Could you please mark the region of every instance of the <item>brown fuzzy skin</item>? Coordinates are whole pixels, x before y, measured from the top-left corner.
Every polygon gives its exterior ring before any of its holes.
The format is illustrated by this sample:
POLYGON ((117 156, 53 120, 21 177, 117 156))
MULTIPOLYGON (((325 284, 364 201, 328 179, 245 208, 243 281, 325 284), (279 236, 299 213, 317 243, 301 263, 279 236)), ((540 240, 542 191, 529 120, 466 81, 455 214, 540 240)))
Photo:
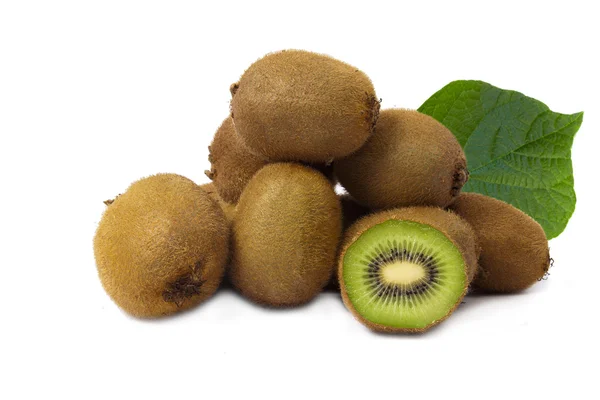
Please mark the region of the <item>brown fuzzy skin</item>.
POLYGON ((380 107, 371 81, 365 74, 354 67, 328 56, 299 50, 287 50, 267 55, 250 66, 237 83, 231 86, 232 99, 231 109, 237 131, 252 152, 274 161, 300 161, 314 163, 325 163, 350 154, 362 146, 370 135, 376 122, 380 107))
POLYGON ((459 143, 451 132, 434 118, 413 110, 395 109, 388 109, 381 112, 374 134, 360 150, 348 157, 334 162, 334 172, 340 183, 360 204, 373 209, 385 209, 410 206, 431 206, 446 207, 456 198, 468 177, 465 155, 459 143))
POLYGON ((550 259, 548 243, 544 230, 534 219, 515 207, 498 199, 475 193, 462 193, 450 208, 472 225, 475 231, 482 250, 479 260, 480 272, 473 283, 474 287, 483 292, 502 293, 518 292, 531 286, 543 277, 548 271, 550 264, 550 259))
POLYGON ((135 182, 108 206, 98 227, 94 240, 94 252, 99 276, 105 290, 117 305, 130 314, 137 317, 159 317, 187 309, 202 302, 213 294, 221 282, 229 252, 229 228, 223 212, 207 193, 189 179, 173 174, 159 174, 135 182))
POLYGON ((443 318, 434 322, 423 329, 391 327, 371 322, 363 317, 356 311, 347 294, 344 279, 339 279, 343 302, 346 306, 359 321, 374 331, 392 333, 421 333, 438 324, 448 317, 461 302, 468 289, 469 283, 475 278, 478 269, 477 262, 479 251, 473 229, 461 218, 452 212, 433 207, 410 207, 389 210, 371 214, 359 220, 346 231, 338 260, 338 276, 343 278, 343 264, 344 256, 348 248, 353 243, 369 228, 389 220, 408 220, 428 225, 440 231, 458 247, 462 254, 465 262, 466 283, 462 294, 453 309, 443 318))
POLYGON ((219 195, 222 200, 229 203, 237 203, 243 190, 252 177, 257 171, 268 163, 264 158, 257 156, 249 151, 237 134, 231 117, 227 117, 223 122, 215 134, 214 138, 209 148, 209 160, 211 163, 211 170, 205 172, 208 177, 212 180, 219 195))
POLYGON ((275 307, 286 307, 300 305, 313 299, 323 288, 330 278, 335 265, 336 254, 342 230, 341 208, 337 197, 330 184, 323 175, 311 168, 297 164, 284 163, 269 165, 260 170, 251 181, 242 195, 238 204, 233 226, 233 259, 230 271, 231 283, 246 297, 259 304, 275 307))
MULTIPOLYGON (((232 119, 228 117, 218 129, 209 148, 209 162, 211 162, 211 169, 204 172, 212 181, 217 192, 219 202, 223 201, 232 204, 236 204, 242 192, 254 174, 263 167, 272 162, 250 152, 236 132, 232 119)), ((316 163, 307 165, 323 173, 330 181, 332 185, 336 184, 332 164, 316 163)), ((221 204, 222 208, 227 213, 226 207, 221 204)))
POLYGON ((232 224, 236 211, 236 204, 229 203, 224 201, 219 195, 217 191, 214 183, 209 183, 199 186, 208 193, 211 198, 218 203, 222 210, 228 222, 232 224))

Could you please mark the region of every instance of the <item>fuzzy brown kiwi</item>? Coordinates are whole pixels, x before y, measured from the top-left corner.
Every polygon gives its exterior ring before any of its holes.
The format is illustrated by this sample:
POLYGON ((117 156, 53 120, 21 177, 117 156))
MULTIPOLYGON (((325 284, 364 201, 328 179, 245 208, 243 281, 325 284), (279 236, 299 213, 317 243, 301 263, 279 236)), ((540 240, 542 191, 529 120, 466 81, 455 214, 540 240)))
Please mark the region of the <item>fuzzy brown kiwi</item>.
POLYGON ((226 118, 218 129, 209 148, 209 161, 211 164, 211 169, 205 172, 214 184, 220 198, 227 203, 237 203, 243 190, 254 174, 269 161, 250 152, 243 143, 237 134, 231 117, 226 118))
POLYGON ((547 273, 551 262, 547 238, 543 229, 534 219, 515 207, 498 199, 475 193, 462 193, 450 207, 454 211, 468 222, 475 230, 481 250, 481 254, 479 260, 480 272, 473 283, 474 287, 483 292, 494 292, 507 293, 521 291, 531 286, 547 273))
POLYGON ((361 71, 345 63, 325 55, 299 50, 286 50, 267 55, 250 66, 244 73, 238 82, 231 87, 232 98, 231 110, 236 129, 250 150, 257 154, 274 161, 298 161, 314 163, 325 163, 350 154, 362 146, 371 134, 377 120, 380 105, 370 79, 361 71))
POLYGON ((211 198, 218 203, 224 213, 227 220, 232 223, 235 215, 236 209, 236 205, 231 203, 225 202, 219 195, 216 189, 215 184, 211 182, 211 183, 204 184, 199 186, 208 193, 211 198))
POLYGON ((397 109, 388 109, 382 111, 378 120, 375 132, 363 147, 349 157, 334 162, 334 172, 340 183, 360 204, 373 209, 384 209, 409 206, 426 205, 446 207, 456 198, 468 177, 465 155, 459 143, 453 134, 434 118, 413 110, 397 109))
POLYGON ((94 237, 94 252, 99 276, 105 290, 117 305, 129 314, 139 317, 156 317, 170 314, 187 309, 202 302, 213 294, 221 282, 229 252, 229 228, 223 212, 204 190, 187 178, 173 174, 158 174, 135 182, 126 191, 107 206, 94 237))
POLYGON ((331 277, 335 264, 336 254, 341 234, 341 208, 337 197, 331 185, 323 175, 311 168, 302 165, 289 163, 275 163, 262 168, 252 179, 244 191, 237 206, 237 210, 233 225, 233 257, 230 273, 231 282, 244 296, 259 304, 275 307, 285 307, 298 305, 308 302, 320 292, 331 277))
POLYGON ((372 330, 383 332, 423 332, 447 318, 460 303, 476 274, 478 250, 472 228, 456 214, 435 207, 411 207, 390 210, 368 215, 359 220, 346 231, 339 258, 338 273, 343 301, 356 318, 372 330))
MULTIPOLYGON (((243 190, 255 173, 264 166, 272 162, 250 152, 236 133, 231 117, 227 117, 217 131, 209 148, 209 162, 211 162, 211 169, 204 172, 212 181, 220 201, 232 204, 236 204, 243 190)), ((304 163, 308 166, 314 168, 325 175, 334 186, 336 182, 332 164, 320 163, 304 163)))

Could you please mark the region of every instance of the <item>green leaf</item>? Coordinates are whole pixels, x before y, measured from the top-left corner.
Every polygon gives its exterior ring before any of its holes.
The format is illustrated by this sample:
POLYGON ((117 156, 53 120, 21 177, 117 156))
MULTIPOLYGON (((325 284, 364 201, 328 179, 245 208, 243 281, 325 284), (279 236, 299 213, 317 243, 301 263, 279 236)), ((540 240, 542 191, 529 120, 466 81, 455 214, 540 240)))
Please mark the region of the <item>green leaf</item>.
POLYGON ((463 191, 481 193, 507 202, 522 210, 540 223, 549 239, 556 237, 564 230, 575 208, 576 199, 571 158, 571 150, 573 139, 583 120, 583 112, 569 115, 552 112, 545 104, 518 92, 500 89, 482 81, 453 81, 433 95, 418 110, 432 116, 450 129, 458 139, 466 154, 470 175, 463 191))

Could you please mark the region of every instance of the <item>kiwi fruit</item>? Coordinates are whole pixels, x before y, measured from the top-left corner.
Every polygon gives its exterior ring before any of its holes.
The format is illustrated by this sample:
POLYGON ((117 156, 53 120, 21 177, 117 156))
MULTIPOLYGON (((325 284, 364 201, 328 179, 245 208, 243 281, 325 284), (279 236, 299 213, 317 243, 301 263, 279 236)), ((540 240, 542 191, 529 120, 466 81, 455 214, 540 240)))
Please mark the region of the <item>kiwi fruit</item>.
POLYGON ((231 203, 225 202, 219 195, 216 189, 215 184, 211 182, 211 183, 204 184, 200 186, 203 190, 207 192, 212 199, 220 206, 227 220, 232 223, 235 213, 236 209, 236 205, 231 203))
MULTIPOLYGON (((211 169, 204 172, 211 180, 218 196, 218 201, 233 204, 237 203, 243 190, 255 173, 261 168, 271 162, 250 152, 236 132, 232 119, 228 117, 223 122, 217 131, 209 148, 209 161, 211 165, 211 169)), ((334 186, 336 182, 333 172, 333 165, 324 163, 305 163, 305 165, 312 167, 325 175, 334 186)))
POLYGON ((381 112, 373 135, 362 148, 348 157, 334 161, 334 172, 341 185, 361 204, 372 209, 385 209, 400 207, 425 205, 443 207, 448 206, 459 194, 468 177, 465 155, 459 143, 453 134, 439 122, 431 117, 413 110, 397 109, 386 109, 381 112))
POLYGON ((139 317, 156 317, 170 314, 187 309, 202 302, 213 294, 222 280, 226 261, 229 254, 229 229, 224 213, 203 189, 187 178, 173 174, 158 174, 135 182, 126 191, 107 206, 94 236, 94 251, 99 277, 106 292, 118 306, 131 315, 139 317))
POLYGON ((252 64, 244 73, 238 82, 231 86, 231 112, 237 132, 251 151, 273 161, 300 161, 314 163, 325 163, 350 154, 362 146, 371 134, 378 117, 380 104, 376 97, 372 82, 363 72, 345 63, 325 55, 299 50, 286 50, 269 54, 252 64))
POLYGON ((503 293, 517 292, 526 289, 544 277, 550 266, 551 262, 547 238, 541 225, 528 215, 511 205, 495 198, 475 193, 462 193, 450 208, 468 222, 475 230, 481 250, 479 261, 480 272, 473 283, 474 288, 482 292, 503 293))
POLYGON ((306 303, 316 296, 328 282, 333 272, 342 227, 340 203, 332 187, 322 174, 311 168, 295 163, 274 163, 264 167, 253 177, 240 198, 233 224, 233 246, 230 273, 231 282, 244 296, 257 303, 273 307, 289 307, 306 303))
POLYGON ((473 230, 467 223, 454 213, 433 207, 411 207, 388 210, 369 215, 359 220, 346 231, 339 258, 338 273, 343 301, 348 309, 363 323, 372 330, 383 332, 423 332, 447 318, 460 303, 476 273, 478 251, 473 230))
POLYGON ((261 168, 268 163, 268 161, 250 152, 243 143, 236 132, 232 119, 228 117, 222 123, 218 129, 209 148, 209 161, 211 164, 211 170, 204 172, 213 182, 220 198, 227 203, 237 203, 243 190, 254 174, 261 168))

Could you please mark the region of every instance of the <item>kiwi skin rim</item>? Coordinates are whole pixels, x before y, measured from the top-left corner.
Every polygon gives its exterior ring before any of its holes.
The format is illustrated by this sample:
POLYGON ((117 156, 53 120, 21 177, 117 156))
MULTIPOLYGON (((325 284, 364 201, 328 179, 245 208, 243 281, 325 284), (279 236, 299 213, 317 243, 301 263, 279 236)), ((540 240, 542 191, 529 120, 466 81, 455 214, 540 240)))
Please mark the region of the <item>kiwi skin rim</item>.
POLYGON ((434 207, 409 207, 390 210, 369 215, 359 220, 350 227, 345 234, 342 245, 339 252, 337 273, 343 302, 346 307, 354 316, 359 321, 373 331, 387 333, 422 333, 446 319, 458 306, 466 294, 470 284, 477 274, 478 268, 477 261, 480 250, 473 229, 461 218, 453 212, 434 207), (397 220, 406 220, 428 225, 444 234, 461 252, 465 262, 466 272, 465 286, 459 298, 453 308, 443 317, 433 322, 424 328, 404 328, 392 327, 373 322, 365 318, 357 312, 348 296, 343 276, 343 263, 345 254, 349 247, 367 230, 376 225, 392 219, 397 220))

